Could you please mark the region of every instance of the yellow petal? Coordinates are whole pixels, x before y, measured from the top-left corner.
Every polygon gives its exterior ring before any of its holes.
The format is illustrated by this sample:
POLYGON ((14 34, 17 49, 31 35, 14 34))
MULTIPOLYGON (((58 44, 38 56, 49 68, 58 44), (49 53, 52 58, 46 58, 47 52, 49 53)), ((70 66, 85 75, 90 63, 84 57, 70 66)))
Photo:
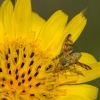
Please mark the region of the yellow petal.
POLYGON ((87 20, 84 16, 84 13, 86 9, 84 9, 84 10, 73 18, 66 26, 65 31, 64 29, 64 34, 62 38, 62 39, 66 39, 65 38, 68 34, 72 34, 72 41, 75 42, 80 35, 84 28, 86 24, 87 20))
POLYGON ((0 34, 7 34, 10 38, 14 37, 14 34, 12 34, 12 20, 13 8, 12 4, 10 0, 5 0, 1 6, 0 13, 0 19, 2 26, 2 30, 3 28, 2 32, 4 32, 0 34))
POLYGON ((62 34, 57 38, 59 39, 55 39, 56 41, 52 44, 52 48, 54 56, 56 56, 60 53, 62 46, 63 43, 65 39, 68 35, 69 34, 73 35, 71 37, 71 39, 74 43, 76 40, 80 35, 84 28, 86 24, 87 20, 84 16, 83 13, 84 15, 84 11, 87 9, 84 10, 73 18, 66 26, 64 30, 63 29, 62 34))
POLYGON ((79 78, 77 83, 81 83, 90 81, 95 79, 99 77, 100 75, 100 62, 96 62, 98 61, 94 58, 96 57, 94 57, 90 54, 86 53, 82 53, 82 57, 80 58, 79 62, 83 63, 89 66, 89 68, 90 66, 92 70, 87 70, 81 67, 82 66, 78 66, 79 68, 78 69, 82 72, 84 76, 79 75, 79 78))
MULTIPOLYGON (((58 99, 56 100, 83 100, 83 98, 75 96, 71 96, 69 97, 61 97, 58 99)), ((84 98, 84 100, 85 100, 85 99, 84 98)))
POLYGON ((35 41, 38 37, 41 30, 46 21, 43 19, 37 14, 33 12, 32 14, 31 27, 31 33, 29 34, 28 35, 29 38, 26 40, 30 41, 34 41, 33 40, 35 41))
POLYGON ((94 56, 88 53, 82 52, 81 51, 82 56, 79 60, 79 62, 83 62, 82 63, 90 65, 97 62, 97 61, 94 56))
POLYGON ((61 90, 65 90, 66 92, 66 96, 63 96, 57 99, 58 100, 95 100, 97 97, 98 93, 98 89, 96 87, 89 85, 84 84, 82 85, 65 85, 60 87, 61 90))
POLYGON ((48 48, 50 45, 51 44, 55 42, 56 39, 57 41, 57 38, 61 33, 65 26, 68 18, 69 17, 65 14, 60 10, 56 12, 52 15, 43 28, 39 36, 39 39, 43 41, 41 41, 42 47, 44 50, 48 48))
POLYGON ((16 37, 21 37, 19 36, 25 37, 27 37, 25 36, 29 33, 30 29, 31 24, 30 26, 31 22, 31 13, 32 15, 31 8, 31 1, 29 0, 17 0, 14 11, 14 21, 15 27, 16 37))
POLYGON ((3 34, 4 36, 3 31, 3 27, 0 21, 0 43, 3 43, 4 41, 3 34))
POLYGON ((96 62, 98 63, 95 63, 91 65, 88 65, 93 69, 91 70, 87 70, 81 69, 81 73, 82 72, 84 76, 82 76, 80 75, 78 80, 77 83, 81 83, 90 81, 100 77, 100 62, 96 62))

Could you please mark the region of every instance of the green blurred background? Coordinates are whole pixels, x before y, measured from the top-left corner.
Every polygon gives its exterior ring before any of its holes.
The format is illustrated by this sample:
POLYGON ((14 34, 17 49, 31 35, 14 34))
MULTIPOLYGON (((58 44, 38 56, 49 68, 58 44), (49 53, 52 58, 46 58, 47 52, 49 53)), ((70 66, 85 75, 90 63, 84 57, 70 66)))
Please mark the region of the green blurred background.
MULTIPOLYGON (((81 35, 75 43, 74 46, 74 50, 76 51, 80 51, 78 52, 82 51, 87 52, 95 56, 98 61, 100 61, 100 49, 99 45, 100 41, 100 0, 32 0, 33 11, 34 11, 44 18, 45 19, 47 20, 55 11, 60 9, 62 10, 69 15, 69 20, 81 11, 88 6, 89 6, 89 7, 85 15, 87 17, 88 21, 86 26, 84 30, 81 35)), ((100 78, 97 79, 93 81, 89 82, 87 83, 95 86, 99 88, 100 90, 100 78)), ((98 97, 98 99, 96 100, 100 100, 100 91, 98 97)), ((4 0, 0 0, 0 4, 2 1, 4 0)))

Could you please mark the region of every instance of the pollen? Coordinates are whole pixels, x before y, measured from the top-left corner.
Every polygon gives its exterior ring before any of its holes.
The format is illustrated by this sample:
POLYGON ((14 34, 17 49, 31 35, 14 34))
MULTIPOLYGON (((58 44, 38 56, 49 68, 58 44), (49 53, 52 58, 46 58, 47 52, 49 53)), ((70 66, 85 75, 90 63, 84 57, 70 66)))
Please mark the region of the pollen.
POLYGON ((48 54, 47 53, 46 55, 47 51, 44 52, 39 49, 39 44, 37 47, 36 43, 29 43, 24 39, 18 38, 18 39, 11 42, 7 40, 4 44, 1 45, 0 52, 0 100, 26 100, 27 97, 27 100, 52 100, 50 99, 54 100, 65 93, 65 91, 62 91, 57 88, 63 83, 63 79, 61 83, 60 81, 59 78, 60 77, 60 73, 59 75, 55 73, 54 72, 55 64, 53 60, 52 62, 52 56, 48 54))

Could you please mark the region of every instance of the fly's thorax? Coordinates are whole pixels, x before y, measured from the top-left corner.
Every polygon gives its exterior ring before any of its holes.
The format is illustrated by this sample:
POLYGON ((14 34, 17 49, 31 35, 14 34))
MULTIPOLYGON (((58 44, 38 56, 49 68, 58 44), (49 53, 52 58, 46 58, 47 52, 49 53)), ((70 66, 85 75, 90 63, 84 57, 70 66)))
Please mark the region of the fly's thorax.
POLYGON ((64 58, 60 60, 61 65, 64 65, 62 66, 66 65, 67 61, 67 60, 68 59, 64 58))

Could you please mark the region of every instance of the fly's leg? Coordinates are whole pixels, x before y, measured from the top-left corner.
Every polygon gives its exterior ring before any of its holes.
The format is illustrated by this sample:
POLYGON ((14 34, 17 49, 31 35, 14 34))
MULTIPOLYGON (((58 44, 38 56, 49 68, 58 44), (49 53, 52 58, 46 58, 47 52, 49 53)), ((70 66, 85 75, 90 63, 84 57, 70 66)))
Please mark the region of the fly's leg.
POLYGON ((56 62, 54 63, 55 65, 53 72, 53 73, 58 74, 60 72, 61 64, 57 62, 56 64, 56 62))
POLYGON ((81 71, 76 68, 75 64, 73 64, 74 69, 71 71, 77 74, 78 75, 84 76, 84 75, 81 71))
POLYGON ((69 65, 69 71, 73 76, 73 72, 75 74, 77 74, 77 72, 74 64, 73 63, 70 67, 69 65))

